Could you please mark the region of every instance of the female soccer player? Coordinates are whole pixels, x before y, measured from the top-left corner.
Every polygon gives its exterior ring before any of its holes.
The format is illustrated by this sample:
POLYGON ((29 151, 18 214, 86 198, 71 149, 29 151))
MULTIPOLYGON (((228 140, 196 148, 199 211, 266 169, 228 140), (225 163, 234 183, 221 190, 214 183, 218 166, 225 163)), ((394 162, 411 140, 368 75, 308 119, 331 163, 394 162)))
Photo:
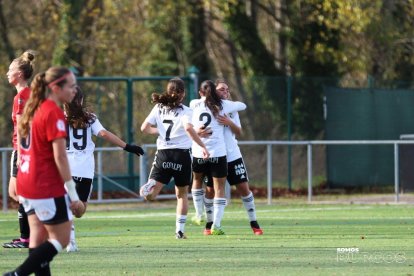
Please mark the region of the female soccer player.
POLYGON ((205 143, 210 154, 210 158, 207 160, 201 158, 199 146, 193 143, 192 151, 193 155, 193 183, 192 187, 193 193, 193 201, 195 205, 196 215, 201 221, 203 201, 204 197, 203 193, 194 193, 194 191, 202 191, 202 180, 205 175, 211 175, 213 179, 214 190, 215 194, 213 204, 213 221, 211 234, 216 235, 223 235, 224 231, 221 228, 221 221, 224 213, 224 209, 227 203, 225 196, 225 182, 227 175, 227 169, 226 146, 224 139, 224 126, 218 122, 219 116, 228 113, 244 110, 246 107, 245 103, 222 100, 218 95, 214 83, 209 80, 202 82, 200 89, 200 95, 206 95, 204 99, 194 104, 192 121, 196 129, 201 127, 206 128, 210 127, 211 131, 211 136, 200 139, 205 143))
MULTIPOLYGON (((237 142, 236 135, 240 135, 242 131, 239 116, 237 112, 234 112, 222 115, 219 115, 217 119, 219 123, 225 126, 224 131, 224 138, 226 143, 228 170, 227 180, 230 185, 234 185, 241 196, 242 201, 250 221, 250 225, 255 235, 262 235, 263 231, 260 227, 257 221, 253 194, 249 189, 247 169, 244 163, 240 149, 237 142)), ((211 235, 211 226, 213 222, 212 214, 214 193, 211 180, 209 180, 206 187, 206 192, 204 201, 207 217, 207 221, 204 233, 206 235, 211 235)), ((230 93, 228 85, 224 80, 216 80, 216 89, 218 94, 221 99, 230 99, 230 93)), ((206 178, 211 179, 211 176, 206 178)))
MULTIPOLYGON (((17 94, 14 98, 13 103, 12 115, 13 127, 13 138, 12 140, 13 148, 10 165, 11 163, 9 186, 9 196, 18 202, 18 198, 16 190, 16 180, 18 163, 20 163, 17 143, 18 139, 18 134, 17 127, 23 112, 24 106, 29 98, 31 92, 28 83, 33 74, 33 64, 35 56, 34 52, 30 50, 24 52, 21 56, 13 60, 9 67, 7 74, 8 80, 17 90, 17 94)), ((28 220, 22 204, 20 202, 18 210, 18 214, 20 233, 20 238, 14 239, 10 242, 2 244, 4 248, 28 248, 29 244, 30 230, 28 220)))
POLYGON ((76 192, 75 184, 71 176, 70 169, 66 153, 66 123, 64 114, 59 105, 72 101, 76 91, 76 79, 71 71, 63 67, 51 67, 45 72, 36 75, 31 86, 32 93, 26 105, 18 127, 20 138, 19 144, 21 161, 17 177, 17 188, 19 199, 22 203, 28 216, 31 233, 29 245, 29 255, 23 263, 13 271, 4 275, 28 275, 32 273, 39 275, 50 275, 50 269, 49 264, 55 256, 69 243, 72 215, 71 209, 75 215, 83 213, 84 207, 76 192), (66 189, 69 197, 66 195, 66 189))
MULTIPOLYGON (((67 150, 68 158, 71 170, 72 177, 76 184, 76 190, 85 207, 85 212, 92 189, 92 183, 94 175, 95 164, 94 157, 94 153, 95 145, 92 139, 92 135, 102 138, 122 148, 126 151, 137 154, 139 156, 144 154, 142 148, 136 145, 128 144, 111 132, 104 128, 95 114, 89 110, 84 103, 84 94, 81 89, 77 86, 77 92, 72 102, 64 104, 64 109, 68 125, 67 150)), ((75 231, 74 222, 72 222, 71 236, 69 244, 66 249, 67 252, 79 251, 75 239, 75 231)), ((81 212, 80 216, 84 215, 81 212)))
POLYGON ((191 182, 191 155, 190 151, 192 140, 199 146, 200 158, 204 159, 209 157, 209 153, 204 144, 194 130, 191 121, 191 110, 186 106, 182 104, 185 96, 185 88, 184 81, 179 78, 173 78, 168 82, 167 91, 162 94, 152 94, 152 101, 156 104, 141 126, 141 130, 145 133, 158 135, 156 152, 148 183, 142 186, 139 193, 148 200, 154 199, 161 190, 163 186, 169 183, 172 177, 175 179, 175 190, 177 199, 176 220, 176 239, 185 239, 184 231, 188 209, 188 187, 191 182))

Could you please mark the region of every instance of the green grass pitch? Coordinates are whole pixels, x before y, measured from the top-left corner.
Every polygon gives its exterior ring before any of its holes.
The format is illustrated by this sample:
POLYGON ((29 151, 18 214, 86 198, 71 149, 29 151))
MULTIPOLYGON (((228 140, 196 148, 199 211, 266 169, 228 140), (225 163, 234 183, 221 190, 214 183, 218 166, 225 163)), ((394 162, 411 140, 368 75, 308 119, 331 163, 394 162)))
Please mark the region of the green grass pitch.
MULTIPOLYGON (((187 240, 176 240, 174 236, 175 224, 175 201, 149 204, 140 203, 124 205, 92 206, 82 219, 75 219, 79 252, 73 253, 61 252, 51 264, 52 275, 260 275, 414 275, 414 230, 413 207, 409 205, 364 205, 336 204, 326 205, 286 203, 269 206, 262 203, 257 204, 258 220, 264 230, 264 236, 255 236, 250 229, 245 211, 240 201, 232 200, 231 204, 227 206, 222 224, 227 235, 221 236, 202 236, 203 227, 192 225, 189 218, 186 227, 187 240)), ((13 269, 27 257, 27 250, 0 248, 0 273, 13 269)), ((16 210, 0 214, 0 241, 5 242, 16 237, 18 231, 16 210)))

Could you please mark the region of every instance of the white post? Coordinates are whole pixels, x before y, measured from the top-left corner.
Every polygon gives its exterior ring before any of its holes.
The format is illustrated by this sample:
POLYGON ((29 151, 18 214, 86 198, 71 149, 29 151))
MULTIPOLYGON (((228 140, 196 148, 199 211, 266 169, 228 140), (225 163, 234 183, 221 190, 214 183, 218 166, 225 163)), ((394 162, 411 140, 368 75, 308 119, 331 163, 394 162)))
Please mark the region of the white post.
POLYGON ((267 204, 270 205, 271 205, 272 197, 272 146, 273 145, 269 144, 267 146, 267 204))
POLYGON ((98 202, 103 200, 103 188, 102 171, 102 152, 100 149, 97 154, 98 158, 97 159, 97 164, 98 182, 98 186, 97 197, 98 202))
POLYGON ((398 149, 398 145, 396 142, 394 145, 394 171, 395 193, 395 202, 398 203, 399 201, 399 158, 398 149))
POLYGON ((307 155, 308 173, 308 202, 310 203, 312 200, 312 162, 312 146, 310 142, 307 146, 307 155))

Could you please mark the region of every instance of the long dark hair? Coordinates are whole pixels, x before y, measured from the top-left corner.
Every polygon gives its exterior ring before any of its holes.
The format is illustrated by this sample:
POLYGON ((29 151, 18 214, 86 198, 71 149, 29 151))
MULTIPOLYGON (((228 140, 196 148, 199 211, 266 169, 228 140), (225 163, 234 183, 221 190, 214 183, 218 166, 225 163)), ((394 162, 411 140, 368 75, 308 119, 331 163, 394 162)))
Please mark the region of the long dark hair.
POLYGON ((171 79, 170 79, 167 86, 167 91, 161 94, 153 93, 152 96, 152 103, 156 103, 161 105, 162 107, 166 107, 170 109, 182 108, 182 102, 184 97, 185 89, 184 81, 180 78, 176 77, 171 79))
POLYGON ((206 97, 205 102, 207 106, 213 114, 215 118, 223 108, 221 99, 219 97, 216 92, 216 88, 214 82, 210 80, 205 80, 207 81, 202 82, 200 86, 200 91, 206 97))
POLYGON ((77 92, 75 96, 72 101, 72 102, 64 104, 64 108, 66 115, 67 121, 70 126, 75 129, 81 129, 86 128, 92 124, 95 121, 96 117, 86 104, 84 100, 85 96, 82 90, 77 86, 77 92))

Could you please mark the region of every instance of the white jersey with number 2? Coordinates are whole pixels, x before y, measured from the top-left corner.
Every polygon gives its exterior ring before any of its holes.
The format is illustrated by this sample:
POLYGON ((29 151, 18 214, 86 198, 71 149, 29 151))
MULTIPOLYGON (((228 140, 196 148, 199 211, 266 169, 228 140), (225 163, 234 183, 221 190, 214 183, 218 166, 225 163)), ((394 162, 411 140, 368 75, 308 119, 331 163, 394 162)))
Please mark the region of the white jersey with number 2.
MULTIPOLYGON (((220 157, 226 155, 226 146, 224 138, 224 126, 217 121, 208 107, 206 106, 204 98, 192 103, 193 109, 193 114, 192 121, 195 129, 197 129, 204 125, 206 127, 210 127, 212 131, 212 135, 207 138, 201 138, 201 139, 210 153, 210 157, 220 157)), ((222 100, 222 105, 223 109, 219 113, 219 115, 222 115, 234 112, 241 111, 246 109, 246 105, 244 103, 236 101, 222 100)), ((192 148, 192 152, 193 156, 198 158, 202 158, 202 148, 197 144, 193 141, 192 148)))
POLYGON ((191 124, 192 110, 185 105, 181 105, 181 108, 170 109, 160 104, 155 105, 145 121, 152 125, 156 126, 158 130, 159 134, 157 141, 157 149, 191 149, 192 140, 187 134, 184 127, 187 123, 191 124))
POLYGON ((70 126, 68 127, 67 146, 67 154, 72 176, 88 178, 93 179, 95 167, 94 154, 95 145, 92 139, 92 135, 97 136, 100 131, 105 129, 95 116, 95 121, 86 128, 82 129, 75 129, 70 126))

